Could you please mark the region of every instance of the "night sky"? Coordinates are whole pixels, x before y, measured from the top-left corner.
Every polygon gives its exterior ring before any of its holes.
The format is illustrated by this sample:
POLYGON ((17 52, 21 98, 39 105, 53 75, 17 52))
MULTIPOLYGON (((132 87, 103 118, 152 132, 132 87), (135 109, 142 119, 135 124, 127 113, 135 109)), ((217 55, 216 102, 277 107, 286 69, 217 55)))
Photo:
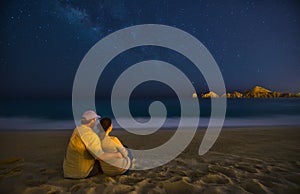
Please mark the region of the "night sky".
MULTIPOLYGON (((101 39, 111 33, 122 28, 140 24, 163 24, 179 28, 193 35, 207 47, 217 62, 223 75, 227 91, 239 90, 244 91, 256 85, 260 85, 272 90, 286 92, 300 93, 300 2, 287 0, 253 1, 230 0, 226 1, 168 1, 160 0, 142 1, 138 0, 70 1, 45 0, 45 1, 13 0, 8 3, 1 2, 0 11, 1 26, 0 31, 0 84, 1 98, 71 98, 73 82, 76 71, 83 57, 92 46, 101 39)), ((118 75, 132 64, 148 59, 156 59, 166 61, 173 64, 186 73, 194 85, 197 92, 201 93, 206 91, 207 87, 201 75, 185 57, 171 50, 152 46, 145 46, 126 51, 111 61, 103 76, 99 79, 97 90, 97 97, 106 97, 110 95, 111 88, 118 75)), ((134 92, 138 95, 146 95, 159 87, 162 95, 168 95, 168 87, 154 82, 144 84, 134 92)))

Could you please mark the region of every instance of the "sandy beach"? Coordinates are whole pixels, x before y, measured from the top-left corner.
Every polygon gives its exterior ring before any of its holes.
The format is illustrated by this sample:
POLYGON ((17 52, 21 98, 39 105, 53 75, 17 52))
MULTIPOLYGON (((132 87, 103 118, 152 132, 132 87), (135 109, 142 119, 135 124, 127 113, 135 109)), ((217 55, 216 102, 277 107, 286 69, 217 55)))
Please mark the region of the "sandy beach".
MULTIPOLYGON (((300 193, 300 127, 259 127, 255 128, 227 128, 223 129, 216 143, 208 153, 202 156, 198 156, 198 149, 205 130, 200 129, 187 149, 175 159, 167 164, 150 170, 142 171, 132 171, 127 175, 112 177, 102 175, 80 180, 64 179, 62 171, 62 161, 72 130, 60 130, 52 131, 48 130, 32 131, 0 131, 0 193, 122 193, 300 193)), ((125 144, 132 148, 139 149, 145 149, 157 146, 169 139, 175 131, 171 130, 163 130, 150 135, 145 139, 129 134, 124 131, 117 130, 112 132, 125 144)))

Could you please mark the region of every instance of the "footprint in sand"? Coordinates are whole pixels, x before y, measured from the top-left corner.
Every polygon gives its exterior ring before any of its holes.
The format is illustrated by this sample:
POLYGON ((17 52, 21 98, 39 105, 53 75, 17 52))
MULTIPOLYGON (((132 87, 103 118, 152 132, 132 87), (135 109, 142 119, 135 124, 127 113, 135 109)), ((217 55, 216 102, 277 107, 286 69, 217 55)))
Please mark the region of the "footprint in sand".
POLYGON ((235 167, 236 168, 241 170, 244 171, 251 173, 255 173, 259 172, 258 169, 257 169, 250 164, 249 163, 241 162, 239 163, 234 165, 235 167))
POLYGON ((237 178, 238 172, 237 170, 231 167, 226 167, 215 165, 209 165, 209 169, 211 172, 218 173, 218 172, 223 174, 228 177, 233 178, 237 178))
POLYGON ((139 182, 143 180, 143 178, 141 177, 137 178, 139 177, 134 177, 127 175, 122 175, 118 180, 119 183, 127 185, 134 185, 139 182))
POLYGON ((241 184, 242 187, 247 191, 253 193, 271 193, 271 191, 264 185, 258 180, 256 179, 250 179, 252 180, 247 180, 246 182, 241 184))
POLYGON ((230 182, 229 179, 222 175, 216 174, 211 174, 211 173, 207 175, 200 179, 205 183, 210 184, 212 183, 215 184, 226 184, 230 182))
POLYGON ((118 185, 110 185, 104 189, 103 194, 115 194, 128 193, 134 190, 134 187, 128 185, 120 184, 118 185))
POLYGON ((21 175, 23 171, 24 158, 16 157, 11 157, 13 158, 8 158, 1 160, 0 161, 0 179, 2 178, 6 178, 8 177, 21 175))
POLYGON ((182 180, 174 182, 166 181, 162 183, 161 182, 161 186, 166 192, 167 193, 177 194, 188 193, 199 193, 202 189, 202 187, 200 186, 194 185, 187 182, 183 180, 182 180))

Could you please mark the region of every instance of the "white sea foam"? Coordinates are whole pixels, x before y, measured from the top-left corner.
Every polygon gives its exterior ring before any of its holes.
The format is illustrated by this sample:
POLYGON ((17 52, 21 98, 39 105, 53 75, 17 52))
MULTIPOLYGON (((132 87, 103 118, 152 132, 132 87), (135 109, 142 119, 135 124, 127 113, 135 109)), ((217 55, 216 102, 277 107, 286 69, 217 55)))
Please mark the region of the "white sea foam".
POLYGON ((20 130, 34 130, 53 129, 70 129, 74 128, 75 125, 73 120, 54 120, 37 118, 21 117, 10 117, 8 118, 0 118, 0 129, 3 130, 7 130, 5 129, 12 130, 10 129, 15 130, 13 129, 20 130))
MULTIPOLYGON (((0 120, 0 130, 43 130, 52 129, 56 130, 65 129, 73 129, 75 126, 75 122, 72 120, 56 120, 39 118, 21 117, 2 117, 0 120)), ((286 116, 287 115, 281 116, 277 115, 270 117, 238 117, 240 118, 232 117, 226 118, 223 126, 225 127, 262 126, 300 126, 300 115, 286 116)), ((167 128, 176 129, 178 126, 180 118, 174 117, 166 119, 164 124, 163 124, 162 128, 167 128)), ((201 117, 198 127, 204 128, 208 126, 210 119, 206 117, 201 117)), ((194 127, 189 124, 189 120, 194 118, 184 118, 183 127, 187 128, 194 127)), ((139 122, 145 123, 150 119, 148 118, 140 117, 135 119, 139 122)), ((113 123, 114 128, 121 128, 114 118, 113 123)), ((138 126, 133 125, 129 128, 139 130, 138 126)), ((148 125, 147 128, 157 128, 157 126, 153 125, 148 125)), ((124 122, 128 121, 129 124, 130 120, 127 118, 121 118, 124 122)), ((211 124, 213 127, 216 118, 211 120, 211 124)))

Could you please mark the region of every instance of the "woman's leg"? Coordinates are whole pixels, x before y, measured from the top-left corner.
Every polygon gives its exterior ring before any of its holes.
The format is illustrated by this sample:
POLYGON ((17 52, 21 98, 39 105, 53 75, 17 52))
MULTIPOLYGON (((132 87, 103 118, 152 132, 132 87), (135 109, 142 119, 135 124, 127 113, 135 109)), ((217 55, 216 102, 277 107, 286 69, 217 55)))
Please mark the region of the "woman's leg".
POLYGON ((124 175, 128 175, 130 171, 130 170, 132 167, 133 156, 131 150, 127 147, 129 146, 123 145, 126 149, 128 153, 128 156, 130 160, 130 166, 128 170, 123 173, 124 175))
POLYGON ((133 156, 131 150, 127 147, 129 146, 123 145, 126 149, 128 153, 128 156, 132 162, 133 156))

